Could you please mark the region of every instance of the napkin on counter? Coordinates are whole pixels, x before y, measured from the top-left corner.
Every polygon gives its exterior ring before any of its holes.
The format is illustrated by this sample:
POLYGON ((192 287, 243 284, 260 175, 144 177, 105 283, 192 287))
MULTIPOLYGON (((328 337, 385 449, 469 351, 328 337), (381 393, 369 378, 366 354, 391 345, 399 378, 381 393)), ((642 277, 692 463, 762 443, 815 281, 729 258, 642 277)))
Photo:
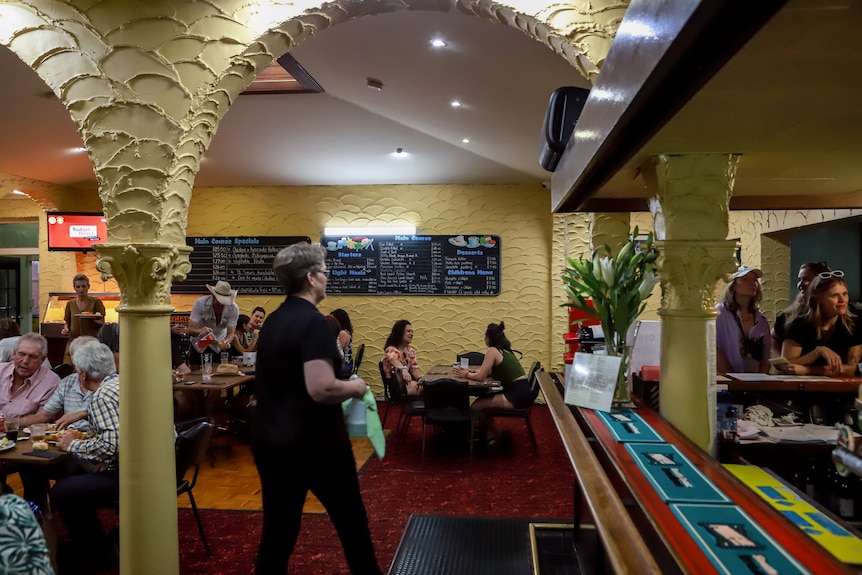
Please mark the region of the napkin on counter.
MULTIPOLYGON (((378 458, 381 460, 385 457, 385 451, 386 441, 382 426, 377 409, 377 404, 369 386, 367 389, 361 401, 365 405, 366 429, 366 434, 370 441, 378 458)), ((348 411, 353 400, 348 399, 342 403, 343 411, 346 418, 348 415, 348 411)))

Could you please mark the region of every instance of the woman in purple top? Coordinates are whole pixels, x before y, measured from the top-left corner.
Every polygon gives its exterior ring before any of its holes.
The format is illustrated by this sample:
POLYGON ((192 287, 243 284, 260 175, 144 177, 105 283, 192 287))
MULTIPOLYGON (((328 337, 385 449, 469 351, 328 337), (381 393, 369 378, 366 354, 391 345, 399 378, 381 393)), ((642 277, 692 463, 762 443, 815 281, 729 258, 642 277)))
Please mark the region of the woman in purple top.
POLYGON ((770 328, 767 318, 758 310, 758 305, 762 298, 762 291, 759 280, 763 275, 761 270, 744 266, 740 266, 725 290, 724 298, 715 308, 720 311, 716 321, 716 350, 717 372, 722 373, 765 373, 769 372, 770 328))

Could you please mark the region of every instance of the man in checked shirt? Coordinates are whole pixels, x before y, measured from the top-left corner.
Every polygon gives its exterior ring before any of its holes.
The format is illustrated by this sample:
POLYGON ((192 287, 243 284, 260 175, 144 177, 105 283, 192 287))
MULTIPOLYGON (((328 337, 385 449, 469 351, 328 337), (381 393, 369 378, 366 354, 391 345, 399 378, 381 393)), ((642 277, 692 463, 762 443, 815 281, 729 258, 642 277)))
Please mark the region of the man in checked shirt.
POLYGON ((58 447, 74 455, 66 471, 66 476, 56 482, 50 494, 51 506, 59 513, 76 549, 81 551, 86 550, 86 559, 95 567, 111 561, 116 553, 112 540, 103 532, 96 509, 114 506, 119 497, 118 449, 119 445, 119 381, 112 352, 106 345, 96 342, 88 342, 75 351, 73 358, 82 387, 94 392, 88 410, 91 437, 76 439, 76 434, 70 431, 59 437, 58 447))

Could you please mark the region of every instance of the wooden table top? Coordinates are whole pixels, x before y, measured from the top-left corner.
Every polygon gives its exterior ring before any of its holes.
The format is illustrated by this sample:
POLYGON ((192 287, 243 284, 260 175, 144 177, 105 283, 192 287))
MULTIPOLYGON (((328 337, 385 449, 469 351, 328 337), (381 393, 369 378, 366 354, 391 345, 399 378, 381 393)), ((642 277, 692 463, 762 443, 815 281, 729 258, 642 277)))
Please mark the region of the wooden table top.
POLYGON ((828 392, 835 393, 856 393, 862 381, 859 377, 834 378, 826 376, 807 376, 748 374, 743 377, 735 377, 729 374, 717 379, 717 383, 725 383, 730 391, 751 391, 760 392, 764 391, 820 393, 828 392))
POLYGON ((28 452, 33 452, 32 443, 30 439, 18 440, 16 447, 8 451, 0 452, 0 462, 7 463, 38 465, 44 465, 59 461, 69 456, 69 454, 60 450, 54 445, 50 445, 48 452, 58 453, 58 456, 52 458, 24 455, 28 452))
MULTIPOLYGON (((468 382, 469 387, 479 389, 490 389, 501 388, 500 382, 495 380, 476 381, 454 376, 452 371, 454 366, 450 364, 442 364, 433 366, 428 372, 421 376, 421 380, 432 381, 440 379, 452 379, 458 381, 468 382)), ((474 369, 480 366, 469 366, 474 369)))
POLYGON ((255 377, 253 374, 244 374, 240 368, 241 375, 235 375, 219 374, 213 373, 211 381, 207 382, 203 382, 203 378, 200 370, 196 370, 184 375, 184 381, 173 384, 174 390, 228 390, 249 382, 254 381, 255 377))

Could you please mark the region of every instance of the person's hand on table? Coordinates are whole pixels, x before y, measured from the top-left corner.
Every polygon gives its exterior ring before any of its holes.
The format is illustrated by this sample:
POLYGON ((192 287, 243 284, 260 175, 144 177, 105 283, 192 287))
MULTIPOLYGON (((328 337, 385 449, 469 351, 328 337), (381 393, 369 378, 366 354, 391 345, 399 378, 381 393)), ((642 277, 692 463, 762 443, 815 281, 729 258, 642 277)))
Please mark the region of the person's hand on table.
POLYGON ((807 366, 800 365, 789 363, 785 364, 780 364, 775 367, 780 373, 788 375, 802 375, 807 374, 807 366))
POLYGON ((827 371, 840 372, 843 367, 842 357, 826 346, 818 346, 816 349, 819 355, 827 361, 827 371))
POLYGON ((66 429, 68 426, 77 421, 87 418, 87 410, 83 410, 79 411, 66 413, 55 421, 56 429, 61 430, 66 429))
POLYGON ((454 367, 452 370, 453 375, 457 377, 466 378, 464 379, 469 379, 469 373, 471 372, 467 369, 460 367, 454 367))
POLYGON ((68 431, 60 435, 57 441, 57 447, 63 451, 68 451, 71 443, 75 438, 75 434, 68 431))

